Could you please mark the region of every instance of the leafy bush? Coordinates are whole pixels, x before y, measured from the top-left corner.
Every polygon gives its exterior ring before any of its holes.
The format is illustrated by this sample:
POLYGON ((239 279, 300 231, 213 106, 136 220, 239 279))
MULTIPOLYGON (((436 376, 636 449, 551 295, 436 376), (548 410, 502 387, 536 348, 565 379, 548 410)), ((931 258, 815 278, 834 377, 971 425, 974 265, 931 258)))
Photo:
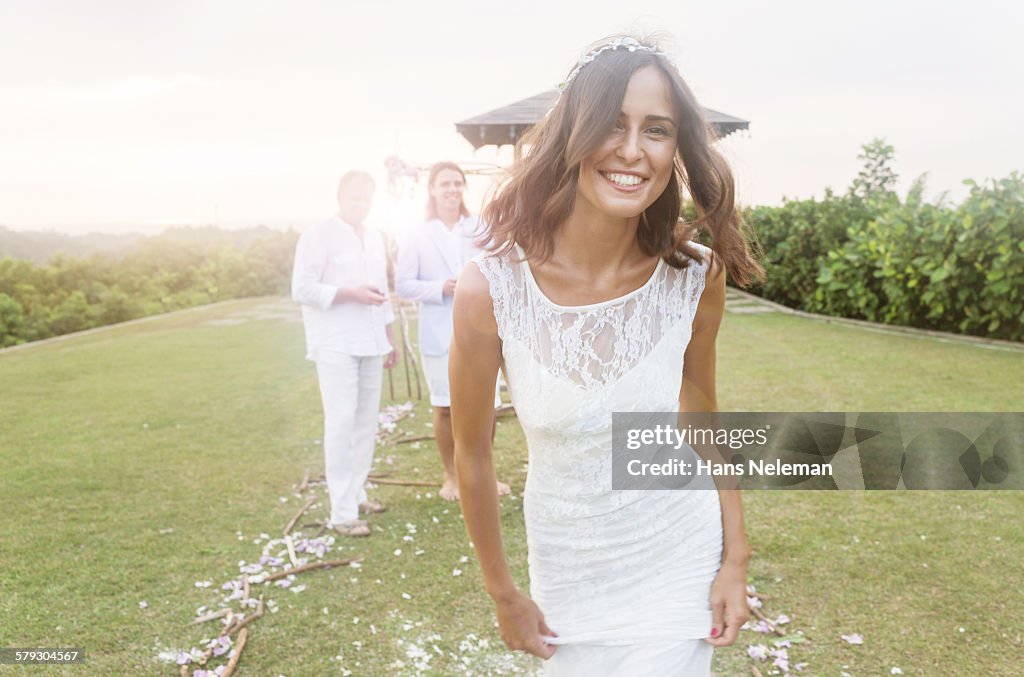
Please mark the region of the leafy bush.
POLYGON ((801 307, 817 292, 820 264, 829 252, 839 247, 846 239, 851 224, 860 224, 868 220, 870 215, 862 201, 846 196, 836 196, 828 189, 824 201, 811 200, 786 201, 782 207, 756 207, 747 212, 746 219, 756 235, 763 254, 762 263, 766 272, 765 282, 751 291, 780 303, 794 307, 801 307))
POLYGON ((893 191, 892 148, 877 139, 863 148, 864 169, 843 197, 827 191, 824 200, 789 201, 780 207, 757 207, 746 214, 761 243, 767 280, 755 293, 792 307, 827 315, 1024 341, 1024 177, 1018 174, 980 185, 968 180, 972 192, 960 205, 951 206, 941 199, 935 204, 924 201, 924 176, 916 180, 903 201, 893 191))

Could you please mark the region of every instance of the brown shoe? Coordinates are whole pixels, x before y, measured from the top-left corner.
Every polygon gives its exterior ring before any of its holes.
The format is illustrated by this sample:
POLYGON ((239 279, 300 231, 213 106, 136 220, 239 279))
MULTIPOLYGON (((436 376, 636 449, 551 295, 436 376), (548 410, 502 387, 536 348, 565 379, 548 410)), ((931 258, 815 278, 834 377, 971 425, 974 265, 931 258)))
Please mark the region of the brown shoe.
POLYGON ((352 520, 332 525, 332 529, 336 532, 342 535, 354 537, 366 537, 371 535, 371 531, 366 522, 362 520, 352 520))
POLYGON ((380 503, 374 500, 368 500, 359 504, 359 512, 366 515, 386 512, 387 508, 380 503))

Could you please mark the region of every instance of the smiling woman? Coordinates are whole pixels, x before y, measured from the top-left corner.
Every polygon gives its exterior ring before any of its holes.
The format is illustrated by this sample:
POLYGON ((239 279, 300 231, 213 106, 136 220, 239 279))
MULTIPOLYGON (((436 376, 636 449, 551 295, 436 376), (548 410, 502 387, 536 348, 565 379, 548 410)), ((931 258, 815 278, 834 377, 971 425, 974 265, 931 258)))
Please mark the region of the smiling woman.
POLYGON ((525 141, 533 146, 485 212, 493 249, 464 270, 457 286, 449 373, 457 473, 465 518, 506 645, 545 658, 545 675, 709 675, 713 647, 732 644, 747 617, 746 578, 748 553, 738 492, 710 484, 692 491, 612 491, 612 412, 715 411, 715 341, 724 306, 725 272, 741 285, 761 274, 741 232, 730 171, 712 143, 701 109, 667 56, 652 45, 622 36, 600 44, 573 70, 560 101, 525 141), (488 395, 501 368, 530 449, 524 503, 531 596, 519 592, 511 578, 502 546, 489 433, 488 395), (679 222, 685 186, 700 215, 694 223, 679 222), (711 248, 690 240, 700 228, 710 232, 711 248))
POLYGON ((661 256, 677 268, 698 255, 688 241, 703 229, 707 230, 720 263, 735 282, 744 287, 762 273, 759 265, 751 257, 736 209, 733 175, 723 156, 711 145, 716 140, 692 91, 661 51, 624 45, 609 49, 615 39, 596 44, 581 67, 574 68, 563 94, 542 124, 538 124, 518 142, 531 150, 512 169, 511 178, 484 211, 484 220, 491 225, 494 242, 504 243, 501 252, 509 252, 514 241, 530 255, 544 261, 551 255, 555 234, 578 205, 577 199, 602 200, 601 207, 613 206, 639 217, 637 241, 645 256, 661 256), (699 216, 690 224, 679 223, 685 189, 699 216), (596 189, 599 184, 621 189, 607 194, 596 189))

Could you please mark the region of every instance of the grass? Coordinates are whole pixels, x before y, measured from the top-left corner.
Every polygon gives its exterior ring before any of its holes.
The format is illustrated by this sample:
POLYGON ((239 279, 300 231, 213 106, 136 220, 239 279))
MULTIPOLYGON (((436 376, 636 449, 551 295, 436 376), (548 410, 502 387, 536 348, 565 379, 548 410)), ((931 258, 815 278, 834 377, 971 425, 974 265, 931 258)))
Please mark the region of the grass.
MULTIPOLYGON (((187 625, 202 605, 215 607, 222 594, 215 587, 237 575, 239 560, 254 561, 260 556, 259 533, 276 535, 304 501, 294 491, 306 467, 322 471, 321 416, 314 369, 303 360, 302 330, 291 309, 278 300, 256 299, 190 311, 55 343, 0 354, 0 507, 4 535, 0 543, 0 647, 83 647, 89 666, 51 667, 46 674, 177 674, 177 667, 156 660, 159 651, 194 646, 213 630, 187 625), (196 588, 195 581, 212 581, 215 588, 196 588)), ((1020 523, 1024 495, 1016 492, 749 492, 745 497, 754 584, 767 595, 768 614, 786 613, 810 641, 789 649, 792 662, 807 661, 809 675, 878 675, 897 665, 907 674, 1015 675, 1022 648, 1024 529, 1020 523), (865 636, 862 646, 849 646, 838 636, 855 632, 865 636)), ((457 506, 439 501, 434 490, 381 485, 373 494, 392 509, 373 519, 374 538, 340 542, 335 556, 363 555, 364 566, 304 574, 305 592, 268 588, 279 609, 255 623, 238 675, 308 675, 351 671, 356 675, 414 674, 408 650, 414 644, 432 653, 431 674, 501 674, 534 666, 530 658, 508 653, 501 644, 457 506)), ((722 410, 999 411, 1017 409, 1024 400, 1024 355, 871 331, 774 314, 726 316, 719 344, 719 403, 722 410)), ((432 443, 378 451, 378 467, 405 478, 434 480, 439 473, 432 443)), ((500 426, 496 449, 499 473, 522 492, 526 442, 513 418, 500 426)), ((515 577, 526 586, 525 547, 520 501, 503 501, 503 532, 515 577)), ((745 631, 737 647, 716 651, 715 668, 722 676, 751 674, 743 647, 764 637, 745 631)), ((426 401, 401 426, 417 435, 429 432, 426 401)), ((305 522, 328 514, 321 487, 318 501, 305 522)), ((395 374, 396 401, 406 401, 403 374, 395 374)), ((32 669, 3 666, 0 673, 29 674, 32 669)))

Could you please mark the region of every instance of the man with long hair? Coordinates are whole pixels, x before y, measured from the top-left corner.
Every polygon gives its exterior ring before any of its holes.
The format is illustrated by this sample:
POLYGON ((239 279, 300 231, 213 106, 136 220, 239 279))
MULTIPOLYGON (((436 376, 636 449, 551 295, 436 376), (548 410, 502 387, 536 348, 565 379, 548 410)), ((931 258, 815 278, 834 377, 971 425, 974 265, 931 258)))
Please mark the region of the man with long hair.
MULTIPOLYGON (((433 429, 444 469, 444 479, 439 494, 446 500, 457 500, 459 496, 455 470, 448 375, 448 353, 452 335, 452 309, 456 280, 464 265, 480 251, 479 244, 483 231, 480 220, 470 213, 464 202, 466 184, 465 173, 454 162, 440 162, 432 165, 428 179, 427 220, 412 229, 401 245, 396 272, 396 292, 400 297, 419 302, 419 344, 433 411, 433 429)), ((505 483, 497 482, 499 496, 511 492, 505 483)), ((494 409, 501 405, 500 393, 495 389, 494 409)), ((492 418, 491 429, 493 434, 495 425, 492 418)))

